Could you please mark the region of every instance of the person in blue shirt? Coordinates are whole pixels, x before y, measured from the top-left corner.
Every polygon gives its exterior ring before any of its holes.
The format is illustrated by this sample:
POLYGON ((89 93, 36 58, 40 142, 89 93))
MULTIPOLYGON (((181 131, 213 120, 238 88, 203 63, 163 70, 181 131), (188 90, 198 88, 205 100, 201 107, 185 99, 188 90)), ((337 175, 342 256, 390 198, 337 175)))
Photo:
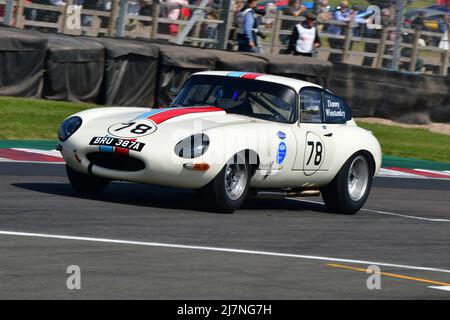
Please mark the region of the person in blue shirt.
POLYGON ((254 31, 256 23, 256 18, 254 10, 256 7, 256 0, 248 0, 246 5, 242 8, 238 15, 238 33, 237 38, 239 47, 239 51, 248 52, 256 52, 256 40, 254 36, 254 31))
MULTIPOLYGON (((347 23, 355 18, 356 12, 349 7, 349 2, 346 0, 344 0, 334 13, 334 19, 342 22, 347 23)), ((330 24, 327 30, 328 33, 339 35, 344 35, 346 31, 347 25, 338 25, 330 24)), ((331 48, 336 49, 343 49, 345 41, 344 39, 328 38, 328 41, 331 48)), ((338 62, 342 62, 343 56, 341 53, 330 53, 328 61, 335 63, 338 62)))

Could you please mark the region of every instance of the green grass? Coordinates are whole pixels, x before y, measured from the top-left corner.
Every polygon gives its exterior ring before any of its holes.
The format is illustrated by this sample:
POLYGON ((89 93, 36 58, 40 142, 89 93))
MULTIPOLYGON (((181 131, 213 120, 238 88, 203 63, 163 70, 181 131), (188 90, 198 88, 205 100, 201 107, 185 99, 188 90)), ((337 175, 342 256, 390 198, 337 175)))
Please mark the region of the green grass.
POLYGON ((450 136, 431 132, 425 129, 406 128, 376 124, 371 124, 362 122, 358 122, 358 125, 373 132, 374 134, 379 140, 383 150, 383 155, 388 155, 427 160, 450 163, 450 136))
MULTIPOLYGON (((97 105, 50 101, 46 100, 16 98, 10 97, 0 97, 0 140, 4 139, 33 140, 57 140, 57 133, 59 125, 66 117, 70 115, 86 109, 97 107, 97 105)), ((359 122, 360 126, 372 131, 380 141, 385 155, 389 155, 436 161, 450 163, 450 137, 447 135, 432 133, 424 129, 414 129, 359 122)))
POLYGON ((67 117, 82 110, 96 107, 96 105, 80 104, 34 99, 30 99, 7 97, 0 97, 0 139, 34 139, 57 140, 57 134, 60 123, 67 117))

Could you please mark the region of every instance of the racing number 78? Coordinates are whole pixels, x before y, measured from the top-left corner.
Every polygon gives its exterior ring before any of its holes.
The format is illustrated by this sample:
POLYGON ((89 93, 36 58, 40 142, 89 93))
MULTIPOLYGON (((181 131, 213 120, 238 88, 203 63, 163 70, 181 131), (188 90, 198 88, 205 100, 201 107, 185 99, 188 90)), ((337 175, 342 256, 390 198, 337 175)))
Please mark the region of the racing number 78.
POLYGON ((307 144, 307 145, 311 147, 311 151, 307 162, 307 165, 309 165, 313 157, 314 152, 315 153, 314 160, 314 165, 317 166, 321 163, 322 159, 323 148, 322 143, 318 141, 316 142, 312 141, 308 141, 307 144))
MULTIPOLYGON (((153 128, 149 126, 144 124, 138 124, 134 129, 130 130, 131 133, 138 134, 144 134, 148 131, 152 129, 153 128)), ((124 126, 114 130, 116 132, 129 128, 136 124, 137 123, 134 122, 130 123, 123 123, 124 126)))

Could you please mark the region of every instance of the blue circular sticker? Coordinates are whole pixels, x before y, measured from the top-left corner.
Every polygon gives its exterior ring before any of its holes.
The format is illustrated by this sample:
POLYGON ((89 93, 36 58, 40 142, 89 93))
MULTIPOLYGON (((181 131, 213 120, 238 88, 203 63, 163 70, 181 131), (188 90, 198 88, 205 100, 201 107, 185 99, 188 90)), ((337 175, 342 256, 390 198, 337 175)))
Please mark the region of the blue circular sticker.
POLYGON ((280 139, 284 140, 286 138, 286 134, 284 132, 280 131, 278 131, 277 134, 280 139))

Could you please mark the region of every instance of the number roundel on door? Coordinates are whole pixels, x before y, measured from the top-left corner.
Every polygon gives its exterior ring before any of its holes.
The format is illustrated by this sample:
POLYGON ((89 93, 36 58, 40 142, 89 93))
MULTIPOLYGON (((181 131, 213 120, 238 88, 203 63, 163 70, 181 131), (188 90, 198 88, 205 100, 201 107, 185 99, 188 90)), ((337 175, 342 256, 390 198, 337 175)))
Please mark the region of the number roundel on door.
POLYGON ((120 123, 116 124, 108 128, 108 133, 113 136, 124 138, 136 138, 148 135, 156 131, 157 127, 152 121, 148 120, 140 120, 136 121, 120 123))
POLYGON ((308 132, 306 135, 305 147, 304 156, 304 163, 303 167, 305 175, 312 175, 318 171, 324 161, 325 155, 325 145, 322 139, 316 134, 312 132, 308 132))

